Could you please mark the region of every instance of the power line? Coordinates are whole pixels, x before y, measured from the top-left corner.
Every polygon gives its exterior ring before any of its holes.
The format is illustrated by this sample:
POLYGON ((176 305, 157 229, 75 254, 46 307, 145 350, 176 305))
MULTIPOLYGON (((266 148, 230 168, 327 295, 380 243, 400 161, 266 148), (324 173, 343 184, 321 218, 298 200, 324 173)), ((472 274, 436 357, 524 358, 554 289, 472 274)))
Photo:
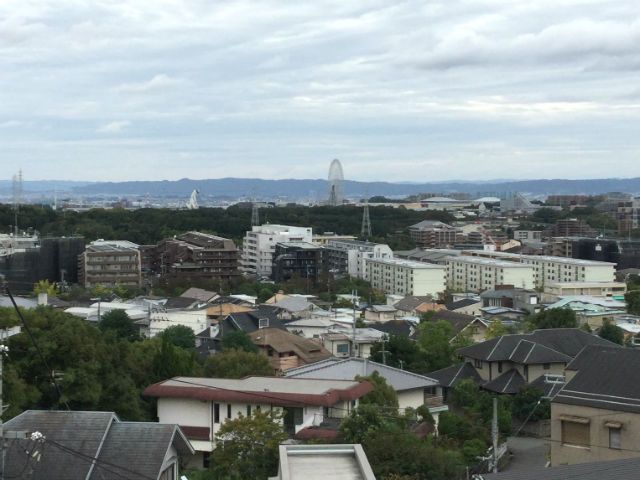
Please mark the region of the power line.
MULTIPOLYGON (((38 354, 50 376, 50 379, 55 389, 58 396, 58 401, 62 400, 62 393, 56 380, 53 372, 45 358, 36 341, 25 319, 17 305, 14 298, 11 293, 8 286, 6 286, 5 290, 11 301, 14 307, 14 308, 22 322, 38 354)), ((65 401, 63 401, 67 409, 70 410, 68 403, 65 401)))

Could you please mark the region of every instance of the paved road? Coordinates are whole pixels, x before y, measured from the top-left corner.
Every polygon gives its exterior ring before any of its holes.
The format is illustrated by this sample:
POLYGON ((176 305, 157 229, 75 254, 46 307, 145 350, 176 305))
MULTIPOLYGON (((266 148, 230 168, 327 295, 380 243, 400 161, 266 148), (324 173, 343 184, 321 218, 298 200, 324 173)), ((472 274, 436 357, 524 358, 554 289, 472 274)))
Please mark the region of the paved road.
POLYGON ((545 467, 547 460, 547 453, 549 450, 549 445, 548 441, 544 439, 525 437, 509 437, 507 441, 509 450, 512 454, 511 461, 502 471, 511 471, 526 470, 538 467, 545 467))

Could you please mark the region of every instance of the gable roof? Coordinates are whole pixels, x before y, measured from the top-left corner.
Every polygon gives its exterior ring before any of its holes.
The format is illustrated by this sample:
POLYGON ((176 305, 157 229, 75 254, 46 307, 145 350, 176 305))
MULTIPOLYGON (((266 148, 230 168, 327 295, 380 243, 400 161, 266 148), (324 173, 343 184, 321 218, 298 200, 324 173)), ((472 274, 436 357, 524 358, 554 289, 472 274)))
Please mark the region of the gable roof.
POLYGON ((195 287, 191 287, 184 292, 180 295, 181 297, 194 298, 204 302, 208 302, 217 297, 218 293, 195 287))
POLYGON ((565 384, 564 377, 563 375, 559 375, 543 374, 537 378, 533 381, 528 384, 541 389, 544 393, 543 397, 552 399, 565 384))
POLYGON ((249 333, 253 343, 259 346, 269 346, 278 353, 285 352, 294 352, 300 359, 306 363, 313 363, 327 358, 332 356, 330 352, 323 347, 320 343, 291 333, 285 330, 281 330, 276 328, 265 328, 249 333))
POLYGON ((141 394, 145 396, 165 398, 188 398, 209 401, 234 402, 241 403, 301 406, 305 405, 326 406, 332 406, 341 401, 354 401, 373 390, 373 386, 368 382, 364 381, 360 382, 343 380, 309 379, 282 377, 270 377, 251 376, 240 379, 204 378, 194 377, 176 377, 156 383, 146 388, 141 394))
POLYGON ((509 394, 515 394, 520 388, 526 384, 525 380, 517 370, 512 368, 492 380, 481 385, 483 389, 498 393, 509 394))
POLYGON ((391 320, 383 323, 375 324, 370 325, 370 328, 389 334, 400 335, 400 336, 411 337, 417 335, 417 329, 414 323, 409 321, 403 320, 391 320))
POLYGON ((438 381, 432 378, 385 365, 365 359, 352 357, 341 359, 333 357, 322 361, 289 370, 283 373, 287 377, 324 379, 328 378, 341 379, 353 379, 357 376, 369 376, 376 370, 394 390, 401 391, 440 385, 438 381))
POLYGON ((469 379, 473 380, 475 384, 482 384, 484 381, 479 375, 474 367, 469 362, 463 362, 461 363, 452 365, 436 371, 428 373, 429 378, 433 378, 439 382, 441 386, 450 388, 455 386, 463 380, 469 379))
POLYGON ((472 315, 458 313, 447 310, 440 310, 433 315, 430 320, 432 322, 436 322, 440 320, 447 321, 452 326, 456 333, 460 332, 476 318, 472 315))
POLYGON ((285 328, 282 322, 277 316, 272 308, 261 306, 254 310, 246 312, 238 312, 227 315, 221 322, 220 336, 227 332, 234 330, 241 330, 250 333, 259 329, 260 324, 259 319, 269 319, 269 328, 275 328, 284 330, 285 328))
POLYGON ((635 349, 627 348, 600 346, 586 346, 566 369, 576 371, 575 375, 558 393, 553 401, 559 403, 586 406, 596 408, 605 408, 611 410, 640 413, 640 371, 637 367, 640 363, 640 351, 635 349))
POLYGON ((473 299, 467 298, 469 299, 463 299, 446 304, 445 305, 446 309, 450 311, 454 311, 458 309, 481 303, 481 302, 482 301, 473 299))
MULTIPOLYGON (((180 453, 194 454, 190 444, 176 425, 161 424, 146 422, 121 422, 113 412, 59 411, 44 411, 28 410, 6 422, 4 426, 5 432, 13 431, 40 432, 45 436, 45 448, 41 450, 41 459, 34 465, 34 470, 46 472, 46 478, 52 480, 82 479, 93 480, 116 480, 124 477, 134 480, 157 478, 163 465, 169 447, 174 444, 180 453)), ((25 460, 19 455, 8 455, 5 473, 8 478, 19 478, 24 472, 25 460)), ((29 441, 12 439, 20 452, 29 441)))
POLYGON ((423 296, 407 296, 393 305, 398 310, 406 311, 410 312, 414 310, 419 306, 424 303, 436 303, 431 297, 423 296))
POLYGON ((576 328, 556 329, 534 330, 534 332, 523 334, 504 335, 483 342, 459 349, 457 352, 461 355, 472 358, 487 361, 503 361, 510 360, 525 364, 540 363, 568 362, 577 355, 580 350, 588 345, 597 345, 616 346, 613 343, 576 328), (536 347, 527 349, 528 343, 520 344, 522 340, 532 343, 539 344, 540 348, 536 347))

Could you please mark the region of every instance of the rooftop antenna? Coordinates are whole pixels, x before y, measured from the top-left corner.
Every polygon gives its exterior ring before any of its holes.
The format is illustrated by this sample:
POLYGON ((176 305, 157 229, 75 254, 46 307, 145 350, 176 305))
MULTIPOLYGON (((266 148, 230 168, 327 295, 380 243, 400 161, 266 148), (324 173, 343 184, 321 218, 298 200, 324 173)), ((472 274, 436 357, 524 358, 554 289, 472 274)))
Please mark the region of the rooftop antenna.
POLYGON ((369 197, 368 191, 368 187, 365 192, 365 203, 363 213, 362 223, 361 230, 361 236, 367 239, 372 236, 370 216, 369 212, 368 195, 369 197))
POLYGON ((252 207, 251 226, 259 226, 259 211, 257 201, 256 187, 254 186, 253 190, 252 207))

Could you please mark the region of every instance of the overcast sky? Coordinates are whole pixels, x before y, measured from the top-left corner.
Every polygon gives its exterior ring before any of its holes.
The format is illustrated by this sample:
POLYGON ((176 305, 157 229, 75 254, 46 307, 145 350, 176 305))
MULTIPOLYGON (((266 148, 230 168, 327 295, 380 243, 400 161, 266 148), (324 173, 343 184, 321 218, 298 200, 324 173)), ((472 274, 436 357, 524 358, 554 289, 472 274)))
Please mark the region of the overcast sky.
POLYGON ((25 179, 126 180, 238 177, 285 178, 326 178, 332 158, 341 159, 346 179, 399 181, 474 180, 505 178, 587 178, 640 176, 640 1, 506 0, 338 1, 269 1, 1 0, 0 11, 0 178, 8 179, 22 167, 25 179))

